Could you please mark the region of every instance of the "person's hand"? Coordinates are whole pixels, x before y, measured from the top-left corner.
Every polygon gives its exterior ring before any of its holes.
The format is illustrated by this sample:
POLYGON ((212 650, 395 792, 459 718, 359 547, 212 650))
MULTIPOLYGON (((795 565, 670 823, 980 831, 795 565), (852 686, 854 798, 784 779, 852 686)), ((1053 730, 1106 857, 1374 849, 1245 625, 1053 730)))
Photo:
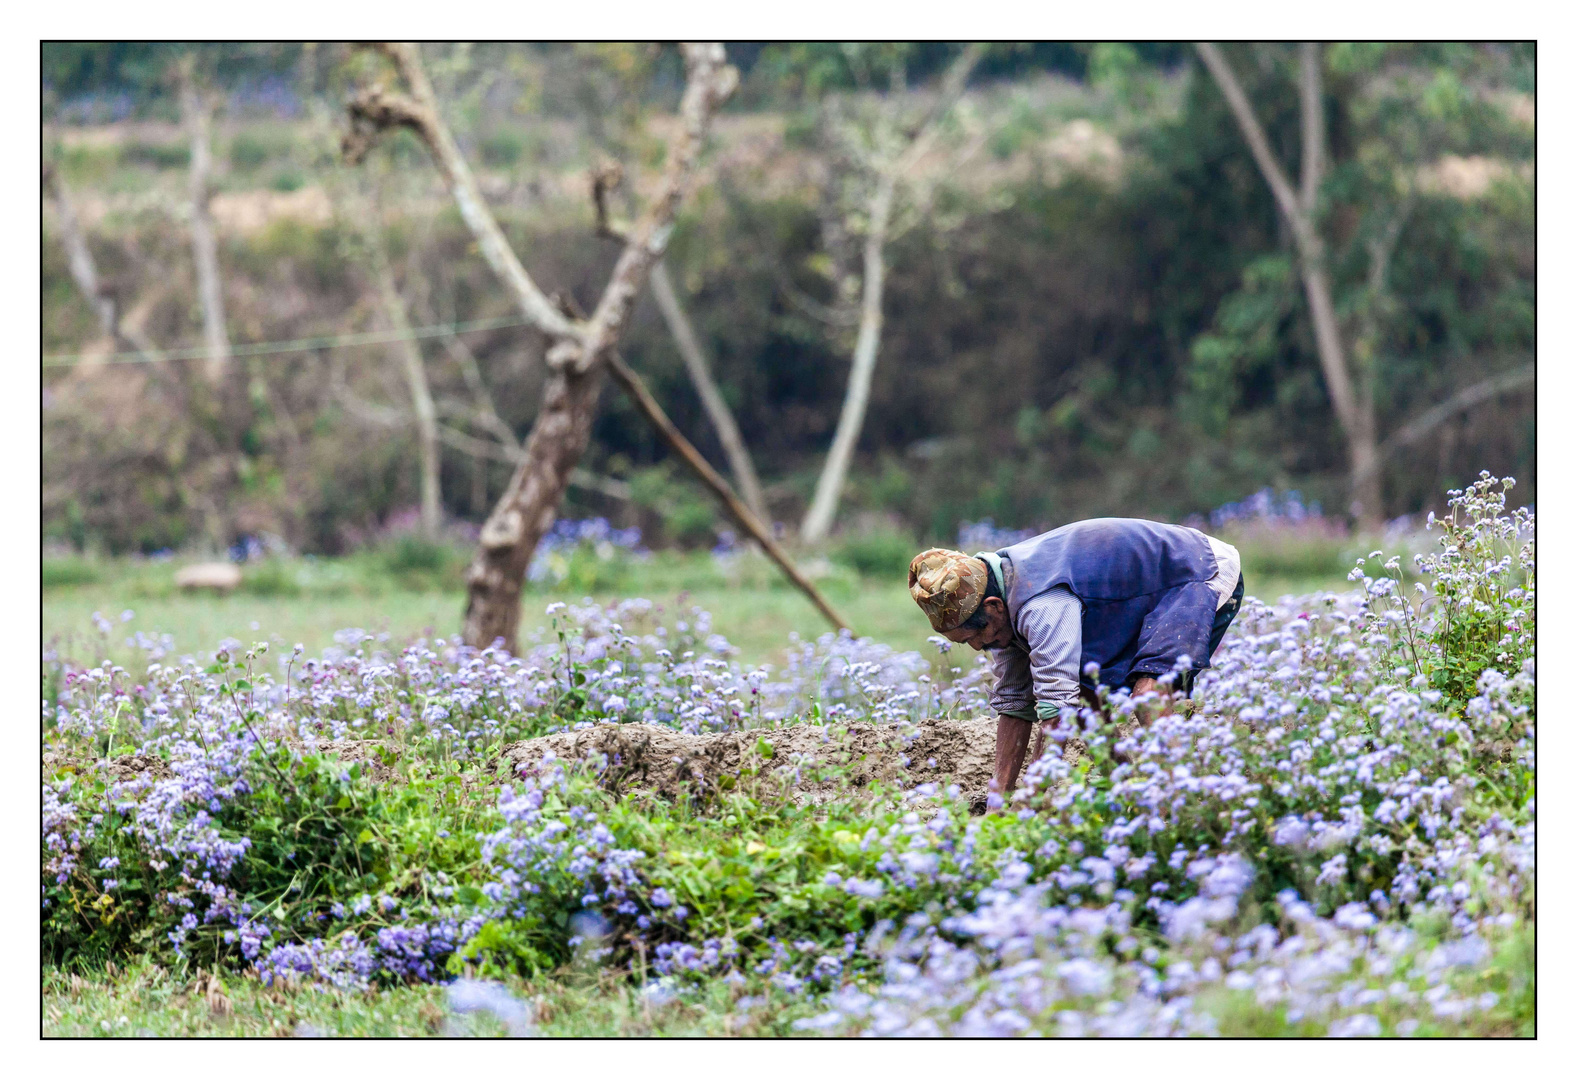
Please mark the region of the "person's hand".
POLYGON ((1147 705, 1143 704, 1136 705, 1135 715, 1147 727, 1155 717, 1166 714, 1171 711, 1173 694, 1154 679, 1148 676, 1141 676, 1135 683, 1130 696, 1136 700, 1148 693, 1157 693, 1159 698, 1156 702, 1147 705))

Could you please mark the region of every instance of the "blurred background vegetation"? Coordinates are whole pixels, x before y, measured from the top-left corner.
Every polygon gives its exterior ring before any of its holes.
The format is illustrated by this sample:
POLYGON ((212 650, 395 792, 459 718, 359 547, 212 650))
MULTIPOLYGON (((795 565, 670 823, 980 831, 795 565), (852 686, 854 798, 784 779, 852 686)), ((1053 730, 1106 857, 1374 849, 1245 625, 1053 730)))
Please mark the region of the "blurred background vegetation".
MULTIPOLYGON (((993 46, 973 73, 949 128, 949 152, 921 160, 926 212, 889 245, 885 324, 868 412, 831 543, 823 578, 892 577, 920 543, 956 543, 960 524, 990 518, 1004 528, 1038 529, 1105 513, 1187 520, 1247 538, 1251 579, 1290 584, 1336 580, 1362 542, 1351 535, 1346 447, 1326 397, 1290 236, 1223 100, 1191 49, 1178 45, 1048 43, 993 46), (1301 493, 1297 530, 1265 526, 1286 516, 1211 514, 1260 490, 1301 493)), ((71 276, 57 201, 45 196, 42 215, 44 585, 80 608, 129 583, 155 603, 169 568, 108 567, 105 556, 252 554, 242 597, 457 591, 466 546, 507 482, 511 465, 445 444, 440 461, 444 540, 410 536, 420 453, 394 344, 335 347, 237 358, 233 386, 209 387, 196 360, 109 364, 97 313, 71 276)), ((421 147, 408 134, 386 141, 360 171, 339 162, 345 96, 371 69, 345 45, 45 44, 44 148, 69 196, 104 292, 163 351, 202 343, 189 228, 189 151, 171 72, 184 57, 214 104, 212 201, 229 334, 235 346, 386 329, 366 251, 369 222, 382 239, 413 325, 513 317, 421 147)), ((1531 45, 1330 46, 1324 70, 1331 162, 1322 212, 1339 315, 1370 325, 1367 353, 1381 440, 1467 387, 1532 363, 1534 336, 1534 54, 1531 45), (1368 277, 1377 207, 1401 184, 1408 192, 1380 303, 1368 277)), ((847 285, 830 207, 839 172, 818 120, 829 101, 917 93, 958 51, 943 42, 869 47, 735 43, 728 49, 744 80, 716 123, 709 158, 668 250, 668 269, 761 475, 770 515, 790 533, 804 513, 842 404, 854 331, 836 313, 847 285)), ((496 44, 427 46, 424 54, 451 126, 511 242, 539 282, 592 303, 618 250, 595 236, 588 171, 609 158, 626 163, 638 195, 656 174, 684 70, 669 46, 496 44)), ((725 520, 611 385, 564 515, 638 527, 666 586, 727 593, 725 520)), ((1420 514, 1484 469, 1518 478, 1523 503, 1536 497, 1534 398, 1529 384, 1451 412, 1384 460, 1384 518, 1420 514)), ((436 397, 475 395, 477 378, 517 439, 530 428, 542 383, 541 338, 507 326, 418 343, 436 397)), ((721 468, 723 453, 657 306, 645 296, 622 347, 681 428, 721 468)), ((1225 49, 1285 168, 1295 176, 1299 149, 1297 70, 1291 45, 1233 45, 1225 49)), ((632 591, 620 558, 585 562, 535 589, 574 596, 632 591)))

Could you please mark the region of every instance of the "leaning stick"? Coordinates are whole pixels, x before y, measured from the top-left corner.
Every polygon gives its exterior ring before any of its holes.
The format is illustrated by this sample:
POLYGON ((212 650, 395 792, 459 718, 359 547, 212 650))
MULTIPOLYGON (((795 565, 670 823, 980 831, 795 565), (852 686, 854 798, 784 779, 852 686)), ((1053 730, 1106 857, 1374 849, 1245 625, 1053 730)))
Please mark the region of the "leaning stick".
POLYGON ((631 369, 617 353, 610 353, 609 360, 611 374, 667 444, 718 498, 736 522, 758 542, 784 573, 837 629, 848 629, 848 625, 834 610, 813 584, 805 577, 755 514, 742 502, 728 483, 705 459, 674 425, 636 372, 631 369))

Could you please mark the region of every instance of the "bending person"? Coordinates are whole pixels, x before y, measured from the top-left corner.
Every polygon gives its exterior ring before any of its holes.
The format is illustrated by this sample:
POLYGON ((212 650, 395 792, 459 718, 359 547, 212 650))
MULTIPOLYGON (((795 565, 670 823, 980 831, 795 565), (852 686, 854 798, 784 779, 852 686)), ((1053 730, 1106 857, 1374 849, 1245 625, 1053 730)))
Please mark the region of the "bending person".
POLYGON ((996 683, 990 698, 998 720, 992 789, 1006 797, 1018 777, 1036 720, 1054 721, 1064 707, 1077 707, 1082 692, 1092 702, 1096 684, 1129 689, 1136 695, 1164 687, 1161 680, 1181 669, 1174 690, 1191 695, 1196 673, 1206 666, 1240 607, 1244 589, 1238 552, 1230 545, 1191 528, 1138 519, 1102 518, 1073 523, 995 552, 966 553, 933 547, 910 561, 909 591, 936 630, 954 642, 992 651, 996 683), (1085 675, 1092 664, 1099 674, 1085 675))

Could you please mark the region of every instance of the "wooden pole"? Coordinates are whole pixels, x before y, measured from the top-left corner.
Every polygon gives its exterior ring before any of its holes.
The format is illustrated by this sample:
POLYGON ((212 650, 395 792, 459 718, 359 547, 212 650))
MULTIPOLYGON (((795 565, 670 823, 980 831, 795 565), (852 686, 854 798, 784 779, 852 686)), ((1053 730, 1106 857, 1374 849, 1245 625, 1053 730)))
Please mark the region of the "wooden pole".
POLYGON ((717 497, 737 523, 758 542, 794 585, 802 591, 836 629, 848 629, 848 624, 839 616, 813 584, 800 571, 756 515, 745 505, 728 484, 674 425, 640 378, 616 352, 609 356, 610 372, 669 447, 681 457, 690 468, 717 497))

